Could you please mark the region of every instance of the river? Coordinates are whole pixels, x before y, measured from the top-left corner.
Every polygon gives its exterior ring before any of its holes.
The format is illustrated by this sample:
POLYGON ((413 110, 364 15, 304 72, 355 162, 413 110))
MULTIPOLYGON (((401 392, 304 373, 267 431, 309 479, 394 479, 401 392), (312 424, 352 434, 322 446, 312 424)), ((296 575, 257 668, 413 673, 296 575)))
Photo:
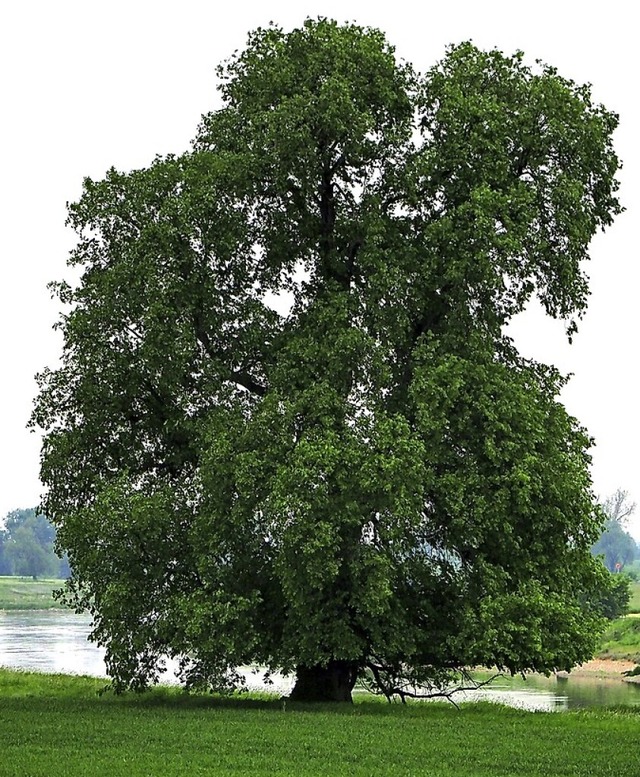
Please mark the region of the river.
MULTIPOLYGON (((0 666, 20 669, 69 674, 81 674, 106 677, 104 650, 87 641, 91 621, 88 616, 52 610, 46 611, 0 611, 0 666)), ((640 705, 640 685, 626 682, 613 678, 571 676, 567 679, 529 675, 526 680, 519 678, 499 678, 486 688, 454 697, 457 701, 485 699, 531 710, 561 710, 600 706, 625 705, 640 705)), ((273 685, 265 686, 262 682, 260 673, 247 668, 244 672, 248 687, 258 690, 268 690, 282 694, 289 693, 292 679, 275 675, 273 685)), ((167 673, 165 682, 175 682, 175 677, 167 673)))

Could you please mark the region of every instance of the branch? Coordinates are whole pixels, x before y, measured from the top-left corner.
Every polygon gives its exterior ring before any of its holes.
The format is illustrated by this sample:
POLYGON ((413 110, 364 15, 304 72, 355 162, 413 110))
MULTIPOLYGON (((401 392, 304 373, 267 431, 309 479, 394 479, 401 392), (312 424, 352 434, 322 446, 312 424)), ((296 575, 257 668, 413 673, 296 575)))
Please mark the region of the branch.
POLYGON ((522 149, 517 160, 515 173, 517 178, 520 178, 527 170, 530 161, 531 155, 531 148, 527 147, 522 149))
MULTIPOLYGON (((256 380, 244 369, 234 370, 227 367, 227 380, 231 380, 251 393, 261 396, 266 395, 266 387, 256 380)), ((194 313, 193 320, 197 340, 202 346, 209 357, 219 361, 223 361, 224 353, 222 350, 214 348, 208 335, 202 324, 200 317, 194 313)))
POLYGON ((344 165, 345 161, 346 161, 344 153, 341 153, 340 155, 329 168, 330 175, 333 175, 340 167, 344 165))
POLYGON ((348 253, 348 262, 347 267, 349 278, 352 279, 353 277, 356 257, 363 244, 361 239, 354 239, 349 246, 348 253))
POLYGON ((266 387, 257 381, 247 372, 243 370, 236 371, 230 370, 229 373, 229 379, 241 386, 251 393, 255 394, 262 397, 266 394, 266 387))
POLYGON ((461 672, 461 679, 466 680, 468 684, 461 684, 449 689, 435 688, 428 685, 413 685, 408 681, 399 683, 397 677, 382 678, 384 673, 391 675, 395 674, 392 669, 370 662, 365 665, 372 673, 379 692, 385 696, 390 704, 393 696, 398 696, 401 700, 402 704, 406 704, 406 698, 419 699, 425 699, 444 698, 459 710, 459 706, 453 698, 454 694, 467 691, 476 691, 488 685, 503 674, 497 673, 484 681, 477 681, 472 679, 466 669, 461 672))
POLYGON ((305 196, 301 187, 289 178, 286 183, 286 190, 291 196, 291 200, 301 213, 305 213, 307 209, 307 204, 305 200, 305 196))

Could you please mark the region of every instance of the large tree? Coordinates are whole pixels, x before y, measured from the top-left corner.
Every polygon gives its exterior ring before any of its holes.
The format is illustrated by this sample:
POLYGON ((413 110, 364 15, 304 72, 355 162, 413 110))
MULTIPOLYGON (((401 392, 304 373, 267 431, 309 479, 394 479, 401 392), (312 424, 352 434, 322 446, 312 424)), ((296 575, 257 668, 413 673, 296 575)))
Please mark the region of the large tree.
POLYGON ((380 31, 310 19, 290 34, 274 26, 251 33, 247 47, 219 69, 221 108, 203 117, 191 150, 127 174, 111 169, 102 181, 88 180, 68 219, 80 237, 69 261, 83 272, 78 285, 53 285, 66 309, 60 323, 65 345, 60 368, 44 371, 32 422, 45 429, 41 473, 47 488, 43 508, 55 523, 74 570, 67 596, 94 615, 94 638, 107 646, 107 664, 117 690, 153 683, 164 655, 180 658, 186 683, 224 688, 240 665, 255 663, 297 675, 293 697, 349 699, 355 681, 366 674, 389 694, 404 680, 430 683, 470 665, 495 665, 514 671, 567 669, 591 655, 601 614, 586 604, 605 583, 605 570, 589 553, 601 525, 588 474, 590 438, 556 399, 564 380, 554 368, 522 358, 504 328, 534 295, 572 334, 589 295, 583 265, 591 237, 619 211, 611 136, 618 118, 590 100, 589 89, 562 78, 554 69, 462 43, 422 76, 398 60, 380 31))

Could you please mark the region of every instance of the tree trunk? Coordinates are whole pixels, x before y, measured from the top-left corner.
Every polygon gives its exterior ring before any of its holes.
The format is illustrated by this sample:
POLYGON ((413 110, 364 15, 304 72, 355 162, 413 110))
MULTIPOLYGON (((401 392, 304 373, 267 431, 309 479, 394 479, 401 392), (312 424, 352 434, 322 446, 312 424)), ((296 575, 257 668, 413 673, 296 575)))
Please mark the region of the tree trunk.
POLYGON ((317 665, 312 667, 298 666, 296 672, 296 682, 289 698, 296 701, 317 702, 326 702, 330 701, 343 702, 352 702, 351 694, 357 678, 358 670, 357 664, 345 661, 331 661, 325 666, 317 665))

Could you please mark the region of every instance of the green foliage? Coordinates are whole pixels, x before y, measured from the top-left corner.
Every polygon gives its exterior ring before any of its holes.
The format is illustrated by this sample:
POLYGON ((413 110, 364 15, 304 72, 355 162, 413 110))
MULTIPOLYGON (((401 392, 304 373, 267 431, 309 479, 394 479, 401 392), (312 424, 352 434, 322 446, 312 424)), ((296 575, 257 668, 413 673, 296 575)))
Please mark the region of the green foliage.
POLYGON ((0 530, 0 575, 8 575, 29 576, 34 578, 47 577, 67 577, 70 571, 67 558, 62 559, 56 554, 55 545, 56 532, 54 527, 44 515, 38 515, 34 508, 14 510, 8 513, 4 520, 4 530, 0 530))
POLYGON ((27 526, 21 526, 15 531, 5 547, 5 554, 8 559, 14 574, 24 576, 31 576, 35 579, 40 577, 54 574, 56 565, 54 556, 39 544, 35 535, 27 526))
POLYGON ((609 581, 608 587, 604 588, 595 603, 599 607, 602 614, 607 620, 612 620, 628 614, 631 597, 631 579, 625 574, 614 574, 609 581))
POLYGON ((460 711, 447 704, 416 704, 408 706, 362 701, 336 712, 335 706, 307 705, 261 699, 223 699, 178 693, 177 689, 160 688, 143 697, 101 695, 95 693, 105 682, 97 679, 16 673, 0 670, 1 703, 0 708, 1 777, 134 777, 226 774, 259 776, 284 775, 369 776, 374 774, 449 777, 543 777, 550 775, 637 777, 637 762, 634 745, 638 735, 638 712, 608 712, 537 714, 491 705, 465 705, 460 711))
POLYGON ((631 583, 630 588, 629 613, 640 613, 640 582, 636 581, 631 583))
POLYGON ((637 582, 640 580, 640 559, 636 558, 631 564, 625 567, 624 572, 632 581, 637 582))
POLYGON ((59 325, 65 340, 61 367, 43 372, 32 422, 44 429, 41 478, 48 488, 44 506, 75 569, 66 596, 94 615, 94 638, 106 646, 108 667, 118 689, 141 688, 154 681, 163 653, 182 658, 186 683, 221 688, 234 681, 233 668, 253 661, 288 672, 321 673, 345 695, 357 676, 375 668, 385 688, 401 674, 419 684, 468 665, 496 665, 515 671, 566 669, 592 654, 602 615, 590 602, 611 583, 589 551, 601 526, 588 473, 590 438, 556 400, 564 381, 554 368, 523 359, 502 331, 533 295, 572 332, 587 303, 587 280, 582 266, 591 237, 619 212, 611 136, 618 119, 553 69, 463 43, 423 76, 398 61, 380 31, 310 19, 299 30, 259 29, 220 71, 223 108, 203 117, 192 150, 127 174, 111 169, 102 181, 85 180, 82 198, 68 210, 79 240, 69 262, 82 272, 78 286, 52 285, 67 309, 59 325))
POLYGON ((598 656, 607 658, 631 660, 640 663, 640 618, 632 616, 618 619, 609 624, 602 636, 598 656))

